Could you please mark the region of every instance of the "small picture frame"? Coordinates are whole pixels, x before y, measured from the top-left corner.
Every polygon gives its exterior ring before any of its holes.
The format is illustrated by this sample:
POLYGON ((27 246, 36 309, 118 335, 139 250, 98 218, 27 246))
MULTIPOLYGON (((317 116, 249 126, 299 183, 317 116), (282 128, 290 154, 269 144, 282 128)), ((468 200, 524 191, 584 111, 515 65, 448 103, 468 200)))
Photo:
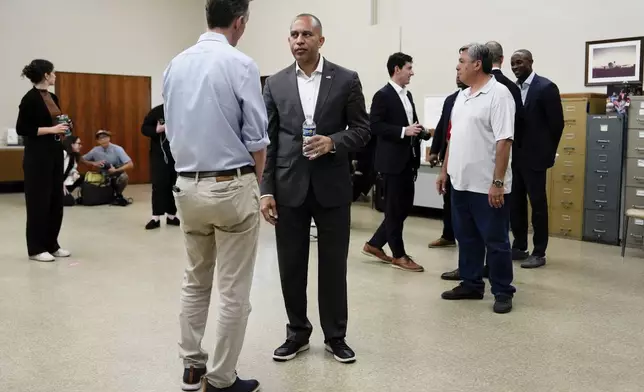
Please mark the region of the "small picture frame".
POLYGON ((593 41, 586 42, 585 65, 585 86, 603 86, 611 84, 638 83, 642 83, 643 79, 643 73, 642 64, 643 56, 642 47, 644 43, 644 37, 632 37, 627 38, 593 41))

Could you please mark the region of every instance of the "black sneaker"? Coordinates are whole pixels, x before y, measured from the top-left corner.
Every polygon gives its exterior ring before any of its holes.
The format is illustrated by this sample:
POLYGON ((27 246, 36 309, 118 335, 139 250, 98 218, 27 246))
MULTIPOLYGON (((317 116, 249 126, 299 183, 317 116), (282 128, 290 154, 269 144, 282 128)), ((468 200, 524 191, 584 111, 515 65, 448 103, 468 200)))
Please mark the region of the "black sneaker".
POLYGON ((152 219, 146 224, 145 228, 146 230, 150 230, 160 228, 160 221, 158 220, 152 219))
POLYGON ((461 280, 460 277, 459 269, 458 268, 452 271, 446 272, 441 275, 441 279, 451 281, 459 281, 461 280))
POLYGON ((214 386, 207 382, 205 382, 206 386, 204 390, 206 392, 257 392, 260 388, 260 383, 256 380, 242 380, 238 377, 231 386, 224 388, 219 388, 214 386))
POLYGON ((207 369, 205 367, 201 368, 197 368, 193 366, 188 367, 190 368, 185 368, 181 387, 185 391, 196 391, 202 388, 202 377, 207 373, 207 369))
POLYGON ((166 224, 172 226, 180 226, 180 222, 179 218, 175 217, 171 219, 169 218, 166 219, 166 224))
POLYGON ((532 255, 527 258, 527 260, 522 263, 521 264, 521 268, 528 269, 532 269, 541 267, 545 265, 546 263, 546 258, 544 257, 532 255))
POLYGON ((463 285, 459 285, 453 289, 442 293, 442 299, 449 300, 480 300, 484 298, 484 293, 479 291, 467 288, 463 285))
POLYGON ((516 248, 512 248, 511 253, 512 251, 512 260, 515 261, 521 261, 525 260, 529 257, 529 253, 525 250, 521 250, 516 248))
POLYGON ((333 354, 336 361, 343 363, 352 363, 356 361, 356 355, 354 351, 347 345, 344 339, 332 339, 327 342, 325 347, 326 351, 333 354))
POLYGON ((493 308, 494 312, 499 314, 503 314, 508 313, 512 310, 512 297, 505 295, 498 295, 500 296, 496 296, 495 301, 493 308))
POLYGON ((273 358, 276 361, 281 362, 285 362, 290 360, 296 357, 300 353, 305 351, 309 349, 310 347, 308 343, 304 343, 304 344, 289 340, 288 339, 285 343, 274 351, 273 358))

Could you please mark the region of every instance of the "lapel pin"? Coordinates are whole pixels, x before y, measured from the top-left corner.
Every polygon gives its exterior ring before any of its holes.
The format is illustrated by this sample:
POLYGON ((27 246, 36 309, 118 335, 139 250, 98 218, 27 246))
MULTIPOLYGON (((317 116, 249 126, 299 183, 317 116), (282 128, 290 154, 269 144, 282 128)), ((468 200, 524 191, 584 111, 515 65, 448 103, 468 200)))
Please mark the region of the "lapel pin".
POLYGON ((331 79, 331 76, 326 76, 327 79, 331 79))

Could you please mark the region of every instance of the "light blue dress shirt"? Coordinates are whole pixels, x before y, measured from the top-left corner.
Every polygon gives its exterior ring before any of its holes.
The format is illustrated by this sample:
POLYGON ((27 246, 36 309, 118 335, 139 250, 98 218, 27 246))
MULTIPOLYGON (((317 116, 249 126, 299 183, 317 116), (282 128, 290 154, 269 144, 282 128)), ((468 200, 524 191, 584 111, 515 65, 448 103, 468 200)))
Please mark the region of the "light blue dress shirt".
POLYGON ((258 67, 252 59, 230 45, 223 35, 208 31, 200 37, 197 44, 186 50, 173 59, 164 73, 163 90, 166 131, 177 172, 208 171, 218 171, 234 169, 255 164, 251 153, 264 149, 269 143, 267 132, 268 122, 266 108, 263 100, 258 67))
POLYGON ((533 82, 535 76, 535 72, 533 71, 529 76, 522 84, 517 82, 518 87, 519 86, 521 93, 522 101, 525 106, 525 104, 528 92, 530 87, 533 82))

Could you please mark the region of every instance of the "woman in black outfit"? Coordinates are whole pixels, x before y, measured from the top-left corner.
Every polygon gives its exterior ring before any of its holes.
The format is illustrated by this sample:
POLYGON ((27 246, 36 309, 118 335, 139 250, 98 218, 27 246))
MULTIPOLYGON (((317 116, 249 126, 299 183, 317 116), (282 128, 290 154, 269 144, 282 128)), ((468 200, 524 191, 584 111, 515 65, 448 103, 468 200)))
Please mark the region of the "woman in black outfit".
POLYGON ((58 104, 58 98, 47 89, 55 84, 54 64, 46 60, 33 60, 30 64, 24 67, 22 75, 30 80, 34 86, 21 100, 16 127, 17 133, 23 137, 25 147, 23 164, 24 176, 24 186, 27 215, 26 236, 29 259, 44 262, 54 261, 56 257, 69 257, 70 253, 60 247, 57 240, 63 219, 63 178, 64 174, 62 138, 69 128, 68 124, 57 124, 57 117, 62 114, 58 104))

